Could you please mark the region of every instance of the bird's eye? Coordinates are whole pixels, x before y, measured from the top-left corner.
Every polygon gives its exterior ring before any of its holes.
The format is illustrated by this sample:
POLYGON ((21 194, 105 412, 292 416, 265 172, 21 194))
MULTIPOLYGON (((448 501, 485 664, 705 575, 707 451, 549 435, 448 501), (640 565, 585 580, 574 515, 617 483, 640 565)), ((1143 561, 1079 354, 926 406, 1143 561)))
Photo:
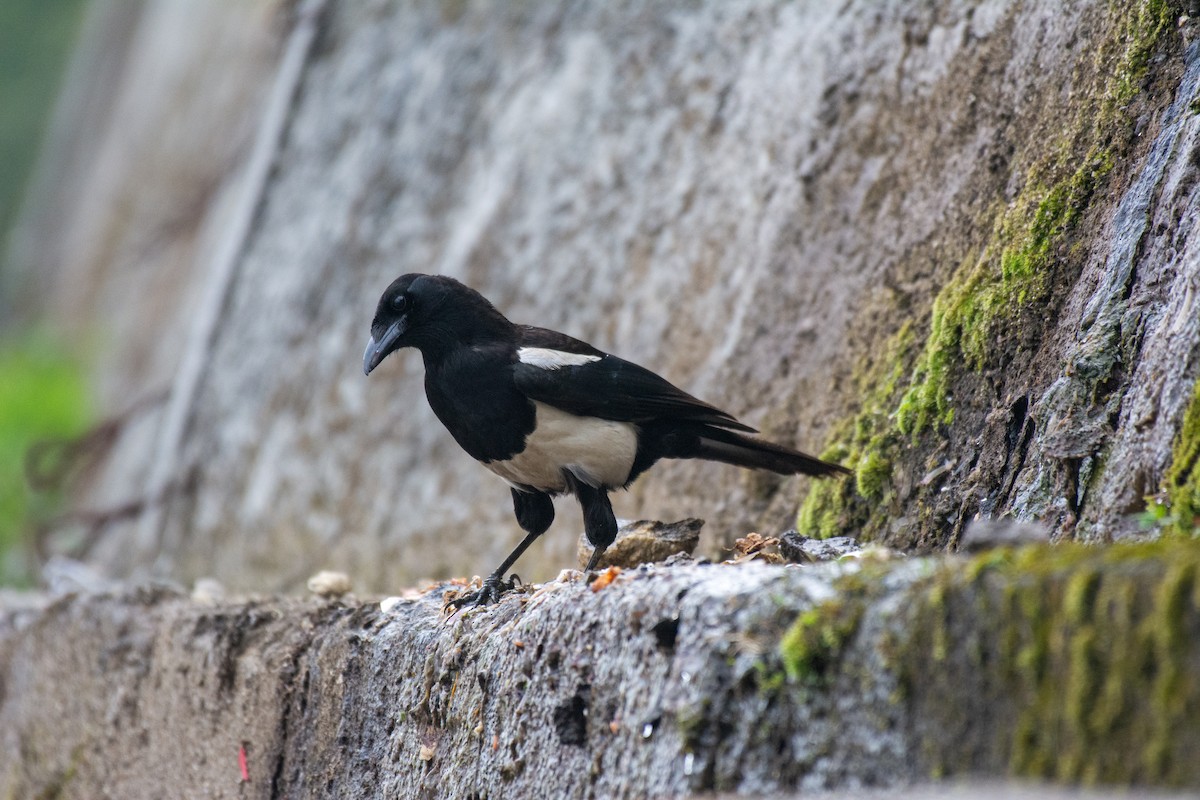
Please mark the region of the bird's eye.
POLYGON ((402 313, 408 310, 409 306, 409 301, 407 295, 402 294, 393 298, 392 303, 393 309, 397 312, 402 313))

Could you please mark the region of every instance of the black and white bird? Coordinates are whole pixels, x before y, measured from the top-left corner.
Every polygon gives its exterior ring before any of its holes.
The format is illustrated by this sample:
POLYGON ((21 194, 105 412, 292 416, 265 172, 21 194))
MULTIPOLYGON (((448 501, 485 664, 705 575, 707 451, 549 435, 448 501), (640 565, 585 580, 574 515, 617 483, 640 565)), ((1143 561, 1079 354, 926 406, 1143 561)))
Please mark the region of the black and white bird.
POLYGON ((369 375, 389 353, 408 346, 420 350, 424 361, 426 394, 432 410, 463 449, 510 485, 516 519, 527 535, 478 591, 456 604, 495 602, 501 590, 503 576, 532 542, 550 526, 554 516, 553 496, 566 493, 574 494, 582 508, 586 537, 595 549, 587 568, 591 569, 616 536, 617 525, 607 492, 625 487, 661 458, 697 458, 784 474, 829 475, 850 472, 846 468, 791 449, 744 435, 755 431, 723 411, 684 392, 651 371, 556 331, 512 323, 479 293, 450 277, 407 273, 390 284, 379 301, 364 356, 364 373, 369 375))

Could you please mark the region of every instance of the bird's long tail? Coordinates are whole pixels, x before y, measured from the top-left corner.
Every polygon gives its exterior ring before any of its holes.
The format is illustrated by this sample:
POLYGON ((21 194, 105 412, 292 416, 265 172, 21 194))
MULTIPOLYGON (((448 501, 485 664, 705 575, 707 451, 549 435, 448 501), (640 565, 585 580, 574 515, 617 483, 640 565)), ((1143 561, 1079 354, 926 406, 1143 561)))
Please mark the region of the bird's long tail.
POLYGON ((852 473, 847 468, 777 444, 753 438, 731 431, 705 425, 694 443, 695 451, 684 456, 721 462, 741 467, 767 470, 786 475, 799 474, 814 476, 823 476, 852 473))

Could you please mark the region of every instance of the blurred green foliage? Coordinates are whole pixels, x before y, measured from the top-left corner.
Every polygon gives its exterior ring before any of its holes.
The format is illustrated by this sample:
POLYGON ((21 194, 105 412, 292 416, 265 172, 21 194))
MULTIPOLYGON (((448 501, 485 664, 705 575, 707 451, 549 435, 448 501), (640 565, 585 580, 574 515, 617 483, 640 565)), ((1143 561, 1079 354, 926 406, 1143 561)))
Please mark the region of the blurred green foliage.
POLYGON ((69 53, 75 41, 84 6, 83 0, 0 0, 0 245, 12 225, 56 96, 69 53))
POLYGON ((86 429, 90 418, 87 384, 82 365, 49 337, 38 333, 0 338, 0 584, 26 583, 32 574, 28 558, 27 538, 36 523, 52 514, 59 498, 53 493, 34 493, 28 485, 24 467, 27 450, 37 441, 78 436, 86 429))

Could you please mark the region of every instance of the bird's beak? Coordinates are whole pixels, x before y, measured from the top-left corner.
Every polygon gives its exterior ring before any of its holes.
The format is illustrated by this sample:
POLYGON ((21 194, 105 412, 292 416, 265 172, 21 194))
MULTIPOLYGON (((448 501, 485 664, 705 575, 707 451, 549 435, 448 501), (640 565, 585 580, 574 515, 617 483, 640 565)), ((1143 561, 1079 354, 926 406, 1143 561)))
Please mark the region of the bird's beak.
POLYGON ((407 326, 403 318, 390 325, 377 341, 374 336, 370 337, 364 353, 363 364, 364 374, 369 376, 372 371, 395 347, 397 341, 404 332, 407 326))

